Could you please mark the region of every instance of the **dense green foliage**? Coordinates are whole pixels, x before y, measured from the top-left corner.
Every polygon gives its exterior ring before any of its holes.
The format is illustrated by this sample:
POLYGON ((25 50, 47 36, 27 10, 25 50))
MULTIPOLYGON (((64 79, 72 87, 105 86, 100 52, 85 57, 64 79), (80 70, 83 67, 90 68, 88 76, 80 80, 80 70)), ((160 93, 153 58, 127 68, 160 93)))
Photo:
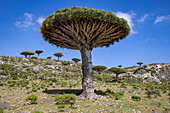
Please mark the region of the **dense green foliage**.
POLYGON ((76 102, 76 98, 75 95, 71 94, 66 94, 59 96, 55 98, 56 104, 68 104, 72 105, 76 102))
POLYGON ((87 18, 87 17, 95 19, 97 19, 111 23, 116 24, 118 24, 125 28, 129 33, 130 29, 127 23, 127 21, 121 18, 119 18, 114 14, 110 12, 105 11, 98 9, 93 9, 81 7, 70 7, 72 8, 67 8, 59 10, 58 10, 47 18, 42 24, 40 32, 41 31, 49 27, 52 27, 56 21, 59 21, 74 19, 72 18, 76 19, 87 18))

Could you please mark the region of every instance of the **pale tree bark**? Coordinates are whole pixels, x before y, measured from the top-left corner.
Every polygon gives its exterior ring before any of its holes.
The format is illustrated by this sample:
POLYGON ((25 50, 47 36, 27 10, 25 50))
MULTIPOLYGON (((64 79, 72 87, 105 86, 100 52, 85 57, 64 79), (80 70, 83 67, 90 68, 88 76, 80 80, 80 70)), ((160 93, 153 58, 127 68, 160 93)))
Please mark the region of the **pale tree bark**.
POLYGON ((82 86, 83 91, 81 95, 79 96, 82 97, 86 98, 90 99, 90 100, 98 97, 97 94, 94 93, 94 89, 93 78, 92 63, 91 50, 83 49, 79 52, 81 52, 82 60, 82 71, 83 73, 82 86))

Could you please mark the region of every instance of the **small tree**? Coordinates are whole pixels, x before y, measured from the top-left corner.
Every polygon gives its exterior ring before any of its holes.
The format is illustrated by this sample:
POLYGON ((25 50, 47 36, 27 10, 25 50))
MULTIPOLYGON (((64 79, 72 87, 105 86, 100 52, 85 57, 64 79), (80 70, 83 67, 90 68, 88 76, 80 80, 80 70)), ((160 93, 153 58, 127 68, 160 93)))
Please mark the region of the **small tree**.
POLYGON ((73 60, 76 64, 80 61, 82 61, 80 59, 76 58, 72 58, 72 62, 73 60))
POLYGON ((46 58, 50 60, 52 57, 50 56, 46 58))
POLYGON ((118 65, 119 68, 123 67, 121 66, 123 65, 118 65))
POLYGON ((20 54, 25 56, 26 59, 28 55, 26 51, 22 52, 20 54))
POLYGON ((30 58, 32 54, 33 56, 35 53, 31 51, 26 51, 27 54, 30 58))
POLYGON ((61 53, 54 53, 53 55, 57 57, 58 57, 58 62, 59 60, 63 55, 62 53, 61 53))
POLYGON ((126 73, 126 70, 125 70, 121 68, 111 67, 113 68, 110 68, 107 70, 116 74, 116 78, 115 81, 118 81, 118 78, 119 74, 126 73))
POLYGON ((144 62, 137 62, 137 63, 140 67, 143 63, 144 62))
POLYGON ((38 58, 40 54, 44 52, 45 51, 39 50, 37 50, 34 52, 38 54, 38 58))
POLYGON ((97 66, 93 66, 93 70, 97 71, 99 75, 100 74, 101 76, 102 71, 104 71, 107 67, 106 66, 98 65, 97 66))
POLYGON ((27 58, 27 56, 32 57, 30 56, 35 54, 35 53, 31 51, 25 51, 19 54, 26 56, 24 57, 27 58))

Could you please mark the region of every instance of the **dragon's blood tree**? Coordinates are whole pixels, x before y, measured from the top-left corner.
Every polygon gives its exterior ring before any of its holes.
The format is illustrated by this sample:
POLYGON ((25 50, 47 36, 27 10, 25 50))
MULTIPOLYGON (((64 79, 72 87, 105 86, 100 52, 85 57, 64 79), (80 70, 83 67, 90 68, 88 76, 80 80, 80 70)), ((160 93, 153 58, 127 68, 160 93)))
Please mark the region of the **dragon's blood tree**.
POLYGON ((44 52, 45 51, 39 50, 37 50, 34 52, 38 54, 38 58, 40 54, 44 52))
POLYGON ((80 61, 82 61, 78 58, 72 58, 72 62, 73 60, 76 64, 80 61))
POLYGON ((62 48, 74 49, 75 50, 80 50, 82 59, 82 71, 83 73, 82 84, 83 93, 79 96, 87 98, 92 99, 99 97, 94 92, 92 64, 92 60, 91 53, 93 49, 94 48, 106 46, 107 47, 115 42, 117 42, 122 39, 126 37, 130 32, 130 27, 128 26, 127 21, 123 19, 118 17, 114 14, 113 13, 97 9, 93 9, 81 7, 70 7, 72 8, 67 8, 55 11, 53 14, 46 18, 42 24, 40 31, 45 40, 49 42, 50 43, 62 48))
POLYGON ((108 68, 106 66, 98 65, 97 66, 93 66, 92 69, 98 72, 98 74, 100 74, 101 76, 102 72, 103 71, 108 68))
POLYGON ((63 55, 62 53, 61 53, 54 53, 53 55, 57 57, 58 57, 58 62, 59 60, 63 55))

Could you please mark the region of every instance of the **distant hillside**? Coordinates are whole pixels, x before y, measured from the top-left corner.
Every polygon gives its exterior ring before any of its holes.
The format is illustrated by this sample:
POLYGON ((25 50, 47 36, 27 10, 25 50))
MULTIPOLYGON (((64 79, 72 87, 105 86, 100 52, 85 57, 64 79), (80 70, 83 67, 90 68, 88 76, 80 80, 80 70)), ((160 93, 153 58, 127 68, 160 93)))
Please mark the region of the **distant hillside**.
MULTIPOLYGON (((20 78, 24 78, 28 80, 31 79, 35 80, 36 79, 48 80, 49 79, 54 79, 58 81, 70 80, 70 83, 75 83, 76 84, 78 80, 80 85, 82 76, 81 69, 81 64, 77 64, 73 62, 44 59, 25 58, 19 57, 10 57, 0 56, 0 77, 3 82, 7 79, 15 80, 19 80, 20 78)), ((170 79, 170 63, 154 63, 156 64, 145 65, 140 67, 138 66, 131 67, 125 68, 128 72, 124 74, 121 74, 120 77, 124 77, 126 79, 127 75, 128 77, 130 76, 134 78, 138 78, 142 79, 143 82, 152 81, 160 82, 169 81, 170 79)), ((102 80, 107 81, 113 79, 114 74, 106 72, 108 70, 104 71, 102 75, 98 75, 94 70, 94 79, 97 80, 102 80)))

